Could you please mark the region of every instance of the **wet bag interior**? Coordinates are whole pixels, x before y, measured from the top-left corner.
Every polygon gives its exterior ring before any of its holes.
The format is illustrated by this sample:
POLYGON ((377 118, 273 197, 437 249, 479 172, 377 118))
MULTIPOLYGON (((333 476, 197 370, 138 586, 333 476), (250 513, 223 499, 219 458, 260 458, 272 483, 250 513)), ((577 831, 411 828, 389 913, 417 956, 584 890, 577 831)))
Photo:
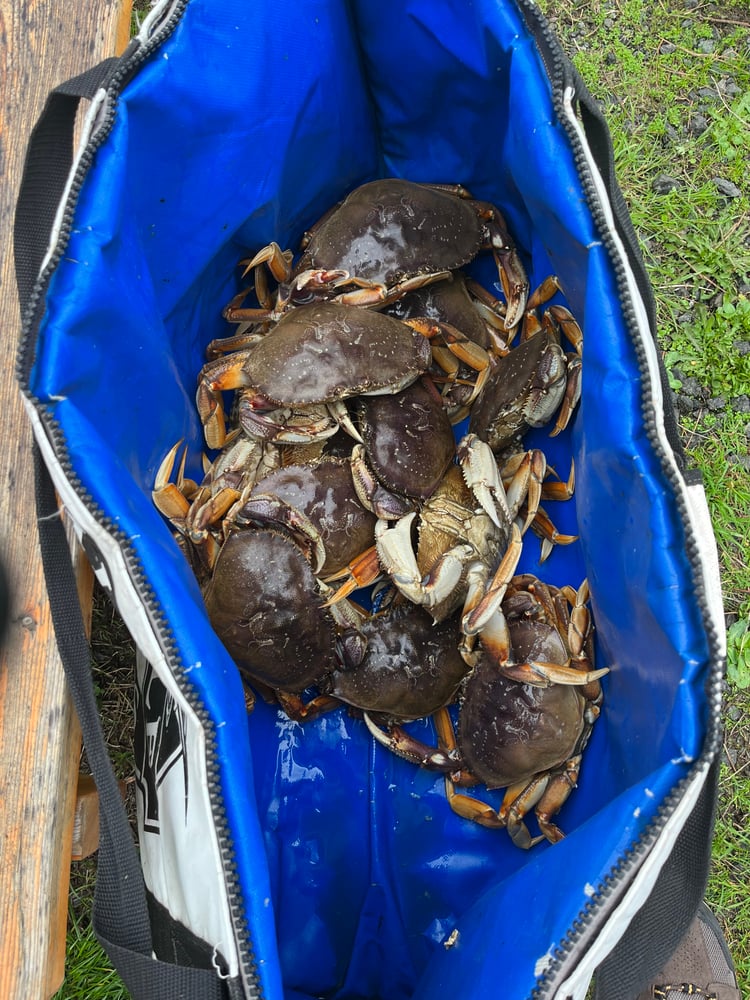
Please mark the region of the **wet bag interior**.
MULTIPOLYGON (((708 655, 672 491, 643 427, 643 376, 625 324, 612 261, 592 220, 565 132, 556 117, 538 53, 513 2, 478 0, 470 5, 442 0, 274 0, 191 0, 175 30, 125 87, 113 124, 82 187, 67 251, 52 280, 32 377, 32 390, 59 421, 81 486, 130 543, 170 624, 174 647, 210 717, 243 901, 267 996, 345 998, 526 996, 575 920, 701 749, 705 710, 702 686, 708 655), (271 242, 295 249, 303 231, 357 184, 386 176, 463 185, 502 210, 534 286, 554 272, 584 335, 582 400, 572 425, 555 439, 544 428, 530 437, 564 479, 574 458, 577 475, 574 499, 551 506, 558 529, 581 536, 540 565, 538 540, 529 535, 520 567, 558 586, 590 580, 598 666, 608 666, 602 713, 584 755, 579 782, 557 819, 567 838, 523 852, 503 832, 485 829, 459 817, 447 807, 443 778, 387 753, 344 708, 302 726, 261 700, 248 718, 238 672, 208 623, 198 585, 150 494, 165 452, 181 438, 189 445, 189 471, 199 478, 202 435, 193 397, 207 342, 231 332, 221 310, 240 287, 239 259, 271 242)), ((197 928, 201 905, 186 885, 182 905, 197 928)), ((497 295, 497 274, 484 262, 474 272, 497 295)), ((424 741, 435 743, 431 722, 411 726, 424 741)))

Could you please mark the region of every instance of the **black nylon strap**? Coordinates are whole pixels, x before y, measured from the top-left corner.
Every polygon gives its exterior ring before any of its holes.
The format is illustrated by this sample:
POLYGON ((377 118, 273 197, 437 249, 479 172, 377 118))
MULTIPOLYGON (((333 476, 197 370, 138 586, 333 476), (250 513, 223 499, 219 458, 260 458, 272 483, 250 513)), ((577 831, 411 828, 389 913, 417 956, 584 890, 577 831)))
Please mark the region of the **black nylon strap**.
MULTIPOLYGON (((645 306, 653 339, 657 342, 657 323, 656 304, 650 280, 639 247, 639 241, 628 208, 616 177, 614 152, 610 130, 604 115, 575 67, 570 64, 581 120, 588 143, 608 193, 618 233, 623 242, 640 294, 645 306)), ((672 399, 672 395, 665 367, 659 354, 659 372, 664 404, 664 420, 665 432, 681 469, 685 472, 687 460, 679 431, 679 425, 672 399)))
POLYGON ((41 115, 30 136, 16 209, 14 225, 14 243, 16 274, 22 313, 24 313, 48 247, 50 234, 70 171, 73 157, 73 133, 77 108, 81 98, 93 98, 119 59, 112 58, 61 84, 51 91, 41 115))
POLYGON ((39 537, 50 607, 58 648, 82 731, 88 758, 99 795, 100 835, 93 923, 96 935, 134 998, 145 1000, 227 1000, 228 994, 224 983, 211 971, 169 964, 152 958, 152 938, 143 876, 118 784, 107 752, 96 703, 90 665, 90 651, 87 643, 70 552, 51 478, 36 443, 34 449, 39 537))

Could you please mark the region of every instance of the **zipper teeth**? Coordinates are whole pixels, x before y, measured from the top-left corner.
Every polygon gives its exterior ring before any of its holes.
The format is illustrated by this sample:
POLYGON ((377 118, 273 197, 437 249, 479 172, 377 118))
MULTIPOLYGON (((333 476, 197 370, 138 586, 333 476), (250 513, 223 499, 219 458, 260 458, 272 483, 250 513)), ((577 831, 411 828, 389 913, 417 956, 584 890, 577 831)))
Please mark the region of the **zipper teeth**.
POLYGON ((64 433, 50 407, 34 396, 30 389, 30 378, 34 360, 34 329, 43 314, 40 308, 51 277, 61 260, 70 238, 78 197, 97 150, 108 136, 115 121, 117 101, 122 88, 131 76, 171 34, 181 18, 190 0, 177 0, 169 15, 146 43, 138 47, 105 82, 110 103, 103 120, 81 152, 69 189, 54 250, 34 285, 24 312, 16 362, 16 376, 25 395, 38 411, 66 479, 92 517, 117 541, 130 572, 132 581, 153 622, 166 662, 186 700, 200 721, 205 733, 207 785, 212 816, 220 853, 230 915, 234 930, 240 970, 248 1000, 262 1000, 264 994, 238 874, 236 855, 219 779, 220 770, 214 722, 187 674, 167 615, 154 593, 143 565, 125 532, 104 512, 84 486, 73 465, 64 433))
POLYGON ((541 1000, 552 995, 555 974, 561 970, 566 957, 585 936, 597 913, 612 894, 628 880, 659 836, 667 821, 681 800, 685 789, 697 772, 713 759, 720 747, 720 719, 723 685, 723 660, 720 635, 710 613, 702 571, 701 547, 689 525, 689 512, 683 498, 681 477, 666 455, 659 438, 649 374, 648 355, 642 342, 636 313, 631 301, 625 268, 621 261, 604 212, 601 208, 584 149, 575 130, 569 123, 562 99, 566 58, 552 29, 532 0, 517 0, 519 7, 535 21, 548 49, 540 53, 548 69, 555 112, 570 142, 578 175, 595 225, 608 252, 617 283, 624 322, 635 350, 642 384, 641 410, 647 437, 660 461, 663 474, 673 488, 674 499, 685 534, 685 549, 691 567, 694 591, 707 637, 711 667, 705 690, 710 709, 704 748, 689 771, 670 792, 636 841, 601 879, 599 888, 572 923, 570 930, 554 950, 552 959, 530 994, 530 1000, 541 1000))

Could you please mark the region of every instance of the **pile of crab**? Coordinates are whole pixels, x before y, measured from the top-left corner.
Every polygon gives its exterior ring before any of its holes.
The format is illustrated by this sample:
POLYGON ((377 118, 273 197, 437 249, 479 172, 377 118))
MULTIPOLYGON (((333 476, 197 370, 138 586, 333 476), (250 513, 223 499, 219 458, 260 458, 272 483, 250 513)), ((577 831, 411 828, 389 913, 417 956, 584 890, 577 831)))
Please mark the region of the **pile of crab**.
POLYGON ((541 502, 570 498, 574 479, 551 478, 543 451, 523 448, 527 430, 549 424, 554 436, 570 421, 579 393, 581 330, 565 306, 547 304, 559 288, 553 276, 530 296, 525 271, 499 211, 461 189, 389 179, 365 184, 328 212, 304 238, 299 257, 273 243, 242 264, 249 283, 223 311, 237 332, 208 346, 208 362, 199 374, 196 400, 208 448, 215 454, 200 485, 186 478, 178 443, 162 462, 153 500, 171 524, 201 583, 210 620, 249 685, 299 721, 344 704, 360 714, 376 740, 404 758, 445 774, 448 800, 459 814, 489 827, 506 828, 518 847, 563 837, 553 818, 575 786, 581 755, 600 710, 602 669, 595 669, 587 584, 558 588, 516 571, 527 531, 541 537, 542 559, 574 538, 557 531, 541 502), (496 298, 462 271, 483 250, 493 254, 503 297, 496 298), (402 724, 426 716, 434 717, 438 746, 419 743, 402 724), (478 783, 507 790, 498 810, 462 790, 478 783), (533 808, 541 834, 532 837, 523 819, 533 808), (223 406, 226 390, 236 390, 228 416, 223 406), (447 709, 458 704, 456 726, 447 709))

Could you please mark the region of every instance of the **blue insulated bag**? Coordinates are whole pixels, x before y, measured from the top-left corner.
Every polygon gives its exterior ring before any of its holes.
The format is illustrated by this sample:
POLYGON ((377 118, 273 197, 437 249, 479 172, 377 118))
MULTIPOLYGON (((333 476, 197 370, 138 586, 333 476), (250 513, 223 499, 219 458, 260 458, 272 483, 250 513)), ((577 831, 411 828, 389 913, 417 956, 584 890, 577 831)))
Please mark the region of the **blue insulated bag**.
MULTIPOLYGON (((101 795, 103 813, 95 928, 134 997, 372 1000, 584 997, 594 974, 599 998, 631 998, 682 935, 702 896, 710 852, 724 646, 716 553, 701 485, 685 466, 658 359, 652 295, 616 181, 606 124, 532 0, 381 0, 176 0, 157 2, 127 52, 55 90, 32 138, 17 216, 16 258, 25 323, 18 368, 38 450, 40 531, 58 634, 101 795), (248 716, 239 672, 208 621, 199 585, 150 493, 163 455, 181 438, 188 444, 190 475, 199 479, 202 432, 195 408, 196 379, 209 342, 230 332, 221 310, 241 288, 240 259, 273 241, 294 248, 309 225, 356 186, 381 176, 460 184, 502 210, 534 287, 554 273, 584 336, 581 403, 568 429, 553 439, 545 428, 529 436, 559 470, 576 461, 576 496, 553 510, 558 528, 580 537, 540 565, 538 543, 525 544, 520 568, 558 586, 589 580, 598 666, 607 666, 602 713, 585 752, 578 785, 558 817, 566 839, 520 851, 505 833, 471 824, 447 808, 443 777, 390 754, 343 708, 301 726, 261 699, 248 716), (136 856, 100 739, 85 653, 60 552, 55 492, 137 644, 136 706, 139 843, 136 856), (80 97, 90 99, 82 142, 71 158, 72 116, 80 97)), ((498 284, 485 260, 474 267, 483 285, 498 284)), ((432 723, 420 720, 412 731, 434 744, 432 723)))

